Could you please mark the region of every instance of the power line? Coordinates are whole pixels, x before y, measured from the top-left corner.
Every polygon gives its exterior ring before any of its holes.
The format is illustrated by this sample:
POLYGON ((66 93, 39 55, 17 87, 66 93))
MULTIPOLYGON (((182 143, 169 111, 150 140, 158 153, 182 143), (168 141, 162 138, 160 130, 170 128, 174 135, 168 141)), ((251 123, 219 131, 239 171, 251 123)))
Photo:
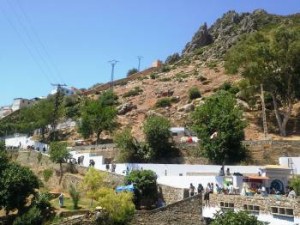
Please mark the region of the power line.
POLYGON ((51 83, 51 81, 49 77, 45 71, 41 64, 37 59, 36 57, 31 50, 26 42, 23 38, 21 34, 17 28, 9 17, 5 11, 3 7, 2 8, 0 3, 0 6, 2 13, 8 22, 9 24, 13 29, 16 33, 21 42, 25 48, 28 52, 31 57, 41 71, 41 72, 45 77, 47 79, 48 83, 51 83))
POLYGON ((54 74, 51 67, 48 62, 45 58, 37 44, 30 33, 29 29, 25 25, 22 20, 18 12, 15 8, 13 4, 7 0, 7 4, 8 4, 16 18, 16 20, 22 29, 23 29, 24 33, 28 40, 31 44, 37 55, 43 63, 47 69, 47 70, 52 77, 54 77, 54 74))
POLYGON ((53 59, 49 53, 48 49, 44 42, 42 42, 42 41, 31 21, 30 17, 29 17, 24 8, 21 4, 19 0, 16 0, 18 6, 24 17, 27 21, 29 25, 29 27, 34 35, 38 41, 44 52, 48 58, 50 64, 51 64, 55 71, 55 75, 57 75, 61 82, 65 83, 60 71, 58 68, 57 64, 55 63, 53 59))

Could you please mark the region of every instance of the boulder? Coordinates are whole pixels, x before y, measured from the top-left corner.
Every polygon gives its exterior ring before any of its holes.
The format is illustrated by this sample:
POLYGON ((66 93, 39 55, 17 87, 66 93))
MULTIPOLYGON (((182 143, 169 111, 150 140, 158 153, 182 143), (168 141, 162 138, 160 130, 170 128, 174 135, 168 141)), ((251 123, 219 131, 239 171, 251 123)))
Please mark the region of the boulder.
POLYGON ((138 107, 130 102, 129 103, 125 103, 117 107, 118 114, 120 115, 124 115, 128 112, 134 109, 138 109, 136 108, 138 107))
POLYGON ((189 103, 191 104, 184 105, 183 107, 179 108, 178 112, 179 111, 182 112, 182 111, 187 113, 193 111, 195 107, 193 103, 189 103))

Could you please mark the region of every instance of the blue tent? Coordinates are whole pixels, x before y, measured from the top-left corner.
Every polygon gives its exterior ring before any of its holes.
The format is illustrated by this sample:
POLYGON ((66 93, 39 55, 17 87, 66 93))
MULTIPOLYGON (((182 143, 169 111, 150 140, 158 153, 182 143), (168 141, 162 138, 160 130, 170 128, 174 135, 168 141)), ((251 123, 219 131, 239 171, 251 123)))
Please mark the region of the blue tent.
POLYGON ((133 184, 129 184, 131 185, 122 186, 118 186, 115 190, 117 193, 120 192, 126 191, 131 192, 135 191, 134 190, 134 188, 133 184))

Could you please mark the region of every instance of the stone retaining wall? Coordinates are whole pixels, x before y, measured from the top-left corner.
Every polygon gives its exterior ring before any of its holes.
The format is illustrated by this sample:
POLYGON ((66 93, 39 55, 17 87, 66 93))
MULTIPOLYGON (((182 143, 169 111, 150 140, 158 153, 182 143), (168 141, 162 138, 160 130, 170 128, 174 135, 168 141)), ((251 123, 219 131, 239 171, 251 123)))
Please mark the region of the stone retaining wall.
POLYGON ((299 156, 300 150, 300 141, 286 140, 263 140, 259 141, 243 141, 243 143, 247 148, 251 154, 251 157, 255 164, 278 164, 278 158, 284 156, 288 156, 292 157, 295 156, 299 156))
POLYGON ((202 195, 195 195, 197 196, 187 198, 178 202, 171 204, 161 208, 150 211, 141 212, 137 212, 132 220, 131 225, 203 225, 202 218, 202 195))
POLYGON ((272 210, 272 207, 277 207, 282 208, 293 209, 293 215, 296 217, 300 217, 300 198, 293 199, 280 195, 271 195, 264 197, 260 195, 250 196, 233 195, 215 194, 210 194, 210 207, 220 207, 223 203, 224 208, 232 208, 232 206, 237 209, 245 210, 245 206, 257 206, 255 211, 266 214, 271 214, 272 210))
POLYGON ((158 185, 159 191, 162 195, 164 201, 167 205, 173 203, 180 201, 187 197, 188 197, 189 193, 188 194, 188 189, 184 189, 171 187, 166 185, 162 185, 160 184, 158 185))

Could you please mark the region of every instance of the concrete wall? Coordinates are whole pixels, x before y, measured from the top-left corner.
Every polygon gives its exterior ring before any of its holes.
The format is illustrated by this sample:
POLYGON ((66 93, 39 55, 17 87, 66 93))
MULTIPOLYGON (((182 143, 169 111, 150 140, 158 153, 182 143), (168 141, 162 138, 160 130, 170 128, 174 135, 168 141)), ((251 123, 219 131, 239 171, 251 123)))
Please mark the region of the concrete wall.
POLYGON ((290 168, 292 169, 292 173, 294 174, 298 174, 299 176, 300 172, 300 157, 280 157, 279 159, 279 163, 281 166, 285 166, 290 168))
POLYGON ((202 195, 196 195, 196 196, 188 198, 161 208, 150 211, 141 212, 137 212, 134 217, 134 218, 130 224, 133 225, 203 225, 202 218, 202 195))

